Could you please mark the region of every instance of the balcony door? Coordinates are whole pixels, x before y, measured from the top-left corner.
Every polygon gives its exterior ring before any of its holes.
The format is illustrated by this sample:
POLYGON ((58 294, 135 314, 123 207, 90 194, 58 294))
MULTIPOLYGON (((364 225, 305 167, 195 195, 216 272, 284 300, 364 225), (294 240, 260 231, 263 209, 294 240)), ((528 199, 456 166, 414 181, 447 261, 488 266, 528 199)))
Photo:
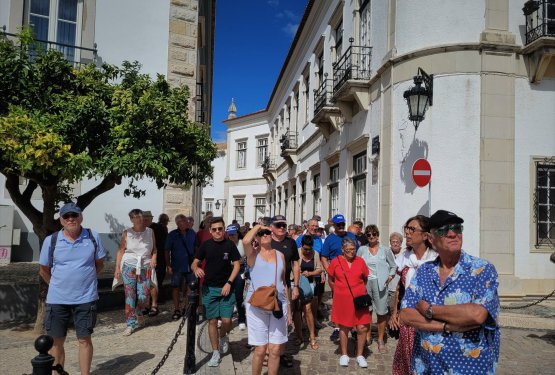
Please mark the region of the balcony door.
MULTIPOLYGON (((371 15, 370 10, 371 6, 370 0, 361 0, 360 14, 360 18, 359 41, 361 47, 371 47, 371 15)), ((363 48, 360 55, 360 67, 361 71, 366 71, 370 70, 370 55, 365 52, 363 48)))

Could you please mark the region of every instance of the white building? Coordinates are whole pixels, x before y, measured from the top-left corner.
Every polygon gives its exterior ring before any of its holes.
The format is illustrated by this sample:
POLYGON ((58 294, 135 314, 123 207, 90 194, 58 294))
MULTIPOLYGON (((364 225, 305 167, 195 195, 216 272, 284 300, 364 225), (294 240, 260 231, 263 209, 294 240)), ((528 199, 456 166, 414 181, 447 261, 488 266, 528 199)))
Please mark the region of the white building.
POLYGON ((222 212, 226 205, 226 201, 224 197, 224 184, 223 182, 226 175, 227 155, 227 143, 220 143, 216 144, 218 151, 216 159, 212 161, 213 171, 213 177, 211 181, 208 181, 202 191, 203 198, 202 209, 202 217, 209 211, 213 211, 214 216, 221 216, 222 212))
MULTIPOLYGON (((314 214, 327 218, 337 213, 343 213, 349 221, 359 220, 380 226, 383 242, 391 231, 400 231, 407 218, 441 209, 454 211, 465 219, 464 249, 471 254, 492 260, 500 275, 501 295, 538 295, 550 293, 555 287, 555 267, 548 258, 555 249, 555 60, 555 39, 551 13, 555 8, 552 0, 527 2, 528 25, 522 9, 525 2, 509 0, 474 0, 463 2, 424 0, 368 1, 310 0, 265 110, 228 121, 228 178, 225 195, 235 201, 266 192, 268 215, 284 214, 290 222, 298 223, 314 214), (408 107, 403 95, 420 69, 433 76, 433 101, 417 131, 408 118, 408 107), (268 183, 262 187, 253 168, 238 168, 238 153, 246 146, 247 162, 254 160, 256 133, 252 128, 258 125, 269 126, 269 156, 261 174, 268 183), (411 177, 412 164, 420 158, 428 159, 432 169, 432 183, 424 188, 417 187, 411 177)), ((245 212, 254 208, 244 200, 245 212)))
MULTIPOLYGON (((171 85, 188 85, 191 93, 188 111, 191 120, 211 124, 211 111, 215 0, 174 0, 170 1, 126 0, 0 0, 0 29, 4 25, 8 38, 18 32, 22 24, 31 25, 37 38, 46 41, 49 47, 62 51, 67 59, 77 64, 93 62, 121 65, 124 60, 139 61, 142 65, 142 72, 155 78, 157 74, 164 74, 171 85)), ((180 186, 169 186, 162 190, 149 180, 137 181, 139 188, 146 190, 146 195, 140 199, 123 196, 127 181, 100 196, 86 208, 84 225, 101 233, 104 245, 114 257, 123 228, 130 225, 128 213, 133 207, 152 211, 155 216, 163 212, 170 216, 172 226, 174 216, 178 213, 195 216, 198 222, 201 216, 200 188, 185 189, 180 186)), ((13 227, 22 231, 21 245, 14 246, 12 261, 38 260, 38 241, 29 222, 16 207, 13 227)), ((0 205, 14 206, 6 189, 4 176, 0 174, 0 205)), ((79 195, 95 187, 98 181, 84 180, 75 187, 75 196, 79 195)), ((39 188, 35 193, 34 206, 41 208, 40 193, 39 188)))

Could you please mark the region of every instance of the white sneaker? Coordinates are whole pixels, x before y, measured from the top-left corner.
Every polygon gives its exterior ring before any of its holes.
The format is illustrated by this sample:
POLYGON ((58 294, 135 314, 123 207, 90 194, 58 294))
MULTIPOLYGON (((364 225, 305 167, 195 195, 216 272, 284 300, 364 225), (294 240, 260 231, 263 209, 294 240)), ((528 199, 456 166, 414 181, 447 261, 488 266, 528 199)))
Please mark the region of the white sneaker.
POLYGON ((207 364, 208 367, 218 367, 221 359, 220 357, 220 353, 218 351, 214 351, 211 358, 207 364))
POLYGON ((349 364, 349 357, 346 355, 342 355, 339 360, 339 362, 340 366, 347 367, 349 364))
POLYGON ((134 332, 134 328, 129 326, 124 330, 123 335, 124 336, 129 336, 134 332))
POLYGON ((240 323, 239 326, 239 330, 242 331, 246 330, 246 324, 244 323, 240 323))
POLYGON ((226 335, 226 337, 220 338, 219 343, 220 354, 227 354, 229 350, 229 339, 226 335))
POLYGON ((222 322, 223 321, 219 320, 217 322, 217 327, 220 328, 221 328, 222 324, 222 322))
POLYGON ((363 368, 367 368, 368 366, 367 362, 363 356, 359 356, 356 358, 357 364, 358 362, 359 367, 363 368))

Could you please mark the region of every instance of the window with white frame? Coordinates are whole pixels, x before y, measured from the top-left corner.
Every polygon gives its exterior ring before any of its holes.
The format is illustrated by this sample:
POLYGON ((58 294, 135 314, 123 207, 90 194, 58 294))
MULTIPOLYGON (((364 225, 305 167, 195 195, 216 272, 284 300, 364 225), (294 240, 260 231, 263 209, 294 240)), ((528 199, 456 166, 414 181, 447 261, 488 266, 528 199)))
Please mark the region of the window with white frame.
POLYGON ((63 53, 67 60, 73 62, 77 60, 75 55, 76 51, 73 46, 77 46, 80 19, 82 6, 78 0, 30 0, 28 7, 28 22, 34 33, 36 39, 59 43, 55 48, 63 53))
POLYGON ((301 180, 300 185, 301 189, 300 198, 300 207, 301 211, 300 213, 301 217, 301 221, 307 219, 306 212, 306 180, 301 180))
POLYGON ((278 202, 277 212, 276 210, 275 215, 282 214, 281 208, 282 206, 282 195, 280 191, 278 194, 277 202, 278 202))
POLYGON ((536 160, 535 165, 535 181, 534 204, 534 215, 536 236, 535 243, 535 248, 546 247, 552 250, 555 246, 555 157, 551 157, 540 160, 536 160))
POLYGON ((330 167, 330 181, 328 186, 329 188, 329 211, 331 217, 339 213, 339 206, 338 208, 339 200, 339 165, 334 166, 330 167))
POLYGON ((234 201, 234 219, 240 224, 244 224, 244 213, 245 207, 244 203, 245 201, 243 197, 241 198, 235 198, 234 201))
POLYGON ((213 211, 213 201, 211 200, 207 200, 205 203, 205 212, 212 211, 213 211))
POLYGON ((324 77, 324 66, 323 53, 322 51, 318 57, 318 73, 317 71, 318 77, 318 85, 321 85, 323 81, 324 77))
POLYGON ((343 23, 341 20, 337 26, 336 25, 335 32, 335 41, 336 61, 337 61, 341 58, 342 54, 343 33, 343 23))
POLYGON ((245 140, 243 141, 238 141, 237 144, 237 169, 246 168, 247 160, 247 141, 245 140))
MULTIPOLYGON (((370 0, 361 0, 360 13, 360 27, 359 31, 360 39, 360 45, 366 47, 371 47, 371 4, 370 0)), ((360 57, 360 70, 370 70, 370 55, 366 53, 362 53, 360 57)))
POLYGON ((364 152, 353 156, 353 176, 352 180, 353 188, 353 221, 361 220, 365 224, 366 202, 366 193, 367 161, 366 152, 364 152))
POLYGON ((283 213, 279 212, 282 213, 280 214, 287 215, 288 211, 288 197, 289 199, 288 193, 288 189, 285 188, 284 190, 283 205, 283 209, 284 207, 283 213))
POLYGON ((266 137, 264 138, 259 138, 257 141, 257 165, 261 165, 265 160, 268 155, 268 138, 266 137))
POLYGON ((256 197, 255 200, 255 214, 254 219, 258 221, 258 218, 266 216, 265 214, 266 208, 266 198, 264 197, 256 197))
POLYGON ((320 174, 317 174, 313 176, 313 188, 312 192, 313 198, 313 215, 320 215, 321 207, 320 208, 321 201, 320 180, 320 174))
POLYGON ((309 102, 310 94, 308 78, 307 77, 303 77, 305 91, 304 92, 304 122, 305 124, 309 122, 309 102))

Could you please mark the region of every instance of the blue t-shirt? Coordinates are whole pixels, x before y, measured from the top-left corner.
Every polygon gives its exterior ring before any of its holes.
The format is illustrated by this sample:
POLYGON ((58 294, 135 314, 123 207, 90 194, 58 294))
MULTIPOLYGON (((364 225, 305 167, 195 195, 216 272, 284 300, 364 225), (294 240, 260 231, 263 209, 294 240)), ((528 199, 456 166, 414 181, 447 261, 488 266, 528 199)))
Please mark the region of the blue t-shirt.
MULTIPOLYGON (((321 238, 321 237, 316 236, 312 236, 313 240, 313 250, 320 254, 322 250, 323 242, 321 238)), ((298 237, 297 236, 296 243, 297 247, 300 248, 302 239, 303 238, 305 234, 303 234, 298 237)))
MULTIPOLYGON (((93 241, 89 237, 88 231, 82 227, 80 236, 73 242, 67 239, 62 232, 58 233, 57 241, 54 249, 50 283, 46 300, 47 304, 83 304, 98 300, 96 265, 95 261, 104 258, 106 254, 97 232, 91 231, 98 246, 96 252, 93 241)), ((38 264, 50 267, 50 252, 51 236, 47 236, 43 243, 38 264)))
POLYGON ((353 234, 349 232, 345 232, 344 236, 339 236, 333 233, 326 237, 321 252, 321 256, 328 258, 329 263, 336 257, 342 254, 342 242, 343 238, 347 237, 352 239, 355 243, 355 248, 358 249, 358 242, 356 238, 353 234))
POLYGON ((494 266, 486 260, 471 256, 462 250, 458 264, 455 267, 453 272, 440 287, 439 264, 439 257, 434 261, 424 263, 417 271, 406 291, 400 308, 415 308, 420 300, 424 300, 434 305, 450 305, 472 303, 482 305, 488 312, 488 317, 480 328, 464 332, 455 332, 448 334, 441 332, 432 332, 415 329, 415 334, 411 367, 414 373, 423 374, 494 374, 497 366, 499 354, 500 332, 497 320, 499 312, 498 285, 498 276, 494 266))
POLYGON ((194 257, 195 250, 197 242, 197 238, 193 229, 189 229, 182 235, 178 229, 175 229, 170 232, 167 237, 165 247, 165 251, 170 252, 170 260, 171 266, 174 272, 190 272, 190 262, 194 257))

